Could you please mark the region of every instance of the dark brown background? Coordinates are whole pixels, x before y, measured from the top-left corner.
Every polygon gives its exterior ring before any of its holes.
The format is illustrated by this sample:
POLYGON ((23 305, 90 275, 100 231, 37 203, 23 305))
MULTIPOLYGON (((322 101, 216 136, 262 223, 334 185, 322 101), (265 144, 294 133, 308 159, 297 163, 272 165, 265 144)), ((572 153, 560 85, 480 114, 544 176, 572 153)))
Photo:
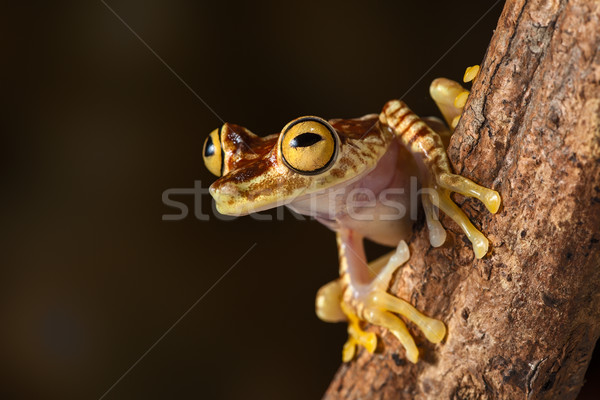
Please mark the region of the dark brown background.
MULTIPOLYGON (((258 398, 310 399, 321 396, 339 364, 346 327, 321 323, 314 314, 315 290, 338 274, 334 235, 314 222, 296 220, 286 211, 284 221, 258 221, 247 217, 231 221, 194 219, 191 196, 177 197, 190 206, 190 215, 184 221, 162 221, 162 215, 174 212, 160 200, 167 188, 191 188, 197 179, 207 186, 214 178, 203 168, 200 149, 205 136, 222 122, 99 1, 39 6, 5 6, 2 15, 3 36, 1 177, 2 265, 0 280, 0 398, 22 399, 98 399, 254 243, 258 245, 105 397, 109 399, 198 398, 223 399, 258 398)), ((243 5, 224 2, 136 1, 108 3, 224 120, 244 125, 259 134, 272 134, 297 115, 314 114, 329 118, 358 116, 379 110, 386 100, 403 95, 494 3, 485 1, 453 2, 254 2, 243 5)), ((428 83, 438 75, 459 79, 466 66, 481 62, 502 6, 498 5, 403 98, 422 116, 437 113, 428 95, 428 83)), ((209 197, 203 197, 203 210, 210 211, 209 197)), ((598 376, 598 367, 592 366, 591 377, 598 376)), ((371 255, 381 250, 369 247, 371 255)))

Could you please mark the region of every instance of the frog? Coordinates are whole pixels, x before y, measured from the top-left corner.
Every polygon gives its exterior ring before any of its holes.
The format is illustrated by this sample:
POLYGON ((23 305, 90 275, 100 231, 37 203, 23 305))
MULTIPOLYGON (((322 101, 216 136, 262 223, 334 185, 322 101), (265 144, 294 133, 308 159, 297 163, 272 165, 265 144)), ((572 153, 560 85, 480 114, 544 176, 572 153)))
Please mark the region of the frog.
MULTIPOLYGON (((435 117, 420 118, 402 100, 396 99, 387 102, 380 113, 347 119, 325 119, 312 115, 299 117, 287 123, 279 133, 260 137, 243 126, 227 123, 212 131, 205 140, 202 151, 205 165, 218 178, 209 188, 218 212, 225 215, 241 216, 285 205, 294 212, 313 218, 335 232, 339 258, 339 278, 323 286, 317 293, 315 304, 316 315, 325 322, 347 322, 348 339, 342 350, 342 361, 351 361, 362 346, 371 354, 377 350, 378 337, 366 324, 375 325, 392 334, 404 348, 406 359, 415 364, 419 358, 419 350, 402 317, 414 323, 429 341, 436 344, 442 342, 448 333, 444 321, 426 316, 407 301, 388 292, 393 273, 410 259, 410 252, 406 241, 410 238, 415 220, 415 208, 422 206, 431 246, 440 247, 446 242, 446 231, 440 222, 438 212, 443 212, 460 227, 471 243, 475 257, 480 259, 488 253, 489 242, 450 197, 453 192, 480 200, 491 213, 497 213, 501 203, 500 193, 453 173, 446 151, 446 144, 462 113, 469 91, 457 82, 440 77, 430 84, 430 94, 443 115, 445 122, 435 117), (369 263, 364 250, 364 239, 396 249, 369 263)), ((465 81, 474 79, 473 67, 465 75, 465 81)))

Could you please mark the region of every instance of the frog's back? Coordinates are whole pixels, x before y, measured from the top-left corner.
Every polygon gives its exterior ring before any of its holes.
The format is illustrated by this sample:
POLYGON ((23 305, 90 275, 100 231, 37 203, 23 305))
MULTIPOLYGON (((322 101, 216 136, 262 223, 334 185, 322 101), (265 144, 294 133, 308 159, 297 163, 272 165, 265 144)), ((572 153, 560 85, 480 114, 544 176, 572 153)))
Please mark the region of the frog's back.
POLYGON ((332 119, 328 121, 331 125, 338 133, 343 143, 346 138, 347 139, 359 140, 371 136, 379 135, 378 124, 379 118, 378 114, 369 114, 359 118, 347 119, 332 119))

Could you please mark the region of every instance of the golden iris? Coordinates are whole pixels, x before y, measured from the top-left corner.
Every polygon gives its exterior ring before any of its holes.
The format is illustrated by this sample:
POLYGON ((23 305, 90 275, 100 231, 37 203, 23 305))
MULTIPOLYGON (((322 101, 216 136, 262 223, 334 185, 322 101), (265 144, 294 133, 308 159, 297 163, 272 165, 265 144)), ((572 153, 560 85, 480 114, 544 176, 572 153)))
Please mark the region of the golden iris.
POLYGON ((223 162, 223 157, 219 134, 220 129, 214 129, 210 134, 204 142, 203 151, 202 153, 204 162, 207 168, 210 172, 220 178, 222 172, 223 162))
POLYGON ((325 121, 320 118, 314 117, 304 117, 293 121, 284 127, 280 148, 282 157, 287 166, 297 172, 304 174, 316 174, 321 173, 328 169, 333 163, 338 148, 337 137, 333 128, 325 121))

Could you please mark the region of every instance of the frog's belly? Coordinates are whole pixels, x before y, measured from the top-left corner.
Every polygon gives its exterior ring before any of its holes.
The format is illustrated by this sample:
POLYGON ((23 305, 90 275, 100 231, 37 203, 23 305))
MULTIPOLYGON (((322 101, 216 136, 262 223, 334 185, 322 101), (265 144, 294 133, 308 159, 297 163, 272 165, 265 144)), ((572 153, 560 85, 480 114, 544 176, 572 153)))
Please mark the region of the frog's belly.
POLYGON ((334 194, 326 192, 312 198, 300 200, 287 206, 298 213, 312 216, 329 228, 335 231, 346 229, 354 231, 360 235, 377 243, 396 248, 400 240, 406 240, 410 236, 413 223, 417 220, 417 212, 419 208, 418 185, 416 177, 401 170, 395 170, 384 187, 379 187, 375 191, 371 185, 364 185, 364 181, 344 188, 343 192, 338 191, 334 194))
POLYGON ((397 246, 400 240, 408 240, 411 234, 413 222, 409 219, 404 218, 396 221, 369 221, 359 222, 354 220, 344 223, 345 227, 357 232, 363 236, 377 243, 388 246, 393 247, 397 246))
POLYGON ((350 229, 371 240, 380 244, 395 247, 400 240, 406 240, 410 236, 413 224, 416 220, 419 201, 416 178, 398 173, 389 187, 376 194, 370 195, 368 199, 346 199, 346 208, 344 213, 335 217, 335 224, 337 229, 350 229))

